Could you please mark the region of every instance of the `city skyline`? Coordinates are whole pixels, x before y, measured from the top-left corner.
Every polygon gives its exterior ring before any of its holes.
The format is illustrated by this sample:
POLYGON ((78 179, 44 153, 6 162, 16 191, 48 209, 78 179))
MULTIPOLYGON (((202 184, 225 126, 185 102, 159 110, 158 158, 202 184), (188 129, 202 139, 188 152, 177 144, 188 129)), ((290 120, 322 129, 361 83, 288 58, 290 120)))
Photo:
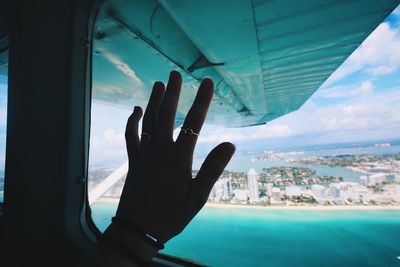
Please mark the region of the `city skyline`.
MULTIPOLYGON (((267 206, 301 206, 373 206, 377 205, 392 206, 400 205, 400 159, 399 154, 391 155, 370 155, 326 157, 311 157, 288 159, 287 161, 293 163, 303 163, 308 168, 288 167, 283 166, 263 169, 264 174, 259 175, 251 166, 246 174, 233 172, 234 179, 232 180, 232 172, 225 172, 214 186, 208 201, 216 203, 267 206), (311 169, 314 165, 327 166, 334 166, 349 169, 361 174, 356 181, 352 181, 347 177, 312 177, 316 172, 311 169), (223 192, 223 185, 227 180, 226 176, 230 176, 229 183, 233 193, 222 196, 214 193, 219 191, 223 192)), ((263 161, 269 161, 266 157, 263 161)))

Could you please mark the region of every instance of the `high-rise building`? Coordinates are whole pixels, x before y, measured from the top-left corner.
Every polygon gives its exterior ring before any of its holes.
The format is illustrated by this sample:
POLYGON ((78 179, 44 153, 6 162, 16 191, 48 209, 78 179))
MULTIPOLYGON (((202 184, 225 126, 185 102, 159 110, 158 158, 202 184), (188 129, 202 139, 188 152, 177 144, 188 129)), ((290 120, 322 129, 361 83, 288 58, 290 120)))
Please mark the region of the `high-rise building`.
POLYGON ((249 199, 251 203, 259 202, 259 196, 258 179, 258 175, 255 169, 251 168, 247 174, 249 191, 249 199))
POLYGON ((234 189, 236 190, 233 190, 234 195, 234 199, 238 201, 247 201, 249 192, 247 191, 249 190, 238 189, 234 189))
POLYGON ((386 182, 386 174, 384 173, 376 173, 378 174, 369 175, 369 185, 371 186, 380 185, 386 182))
POLYGON ((335 199, 340 198, 340 191, 339 187, 335 184, 332 184, 329 186, 329 190, 331 197, 335 199))
POLYGON ((290 197, 297 196, 301 196, 301 187, 292 185, 290 186, 288 186, 285 188, 286 192, 286 196, 290 197))
POLYGON ((312 190, 313 195, 318 201, 318 199, 322 199, 325 198, 325 193, 326 187, 322 186, 323 185, 314 184, 314 186, 313 184, 311 188, 312 190))
POLYGON ((222 200, 230 200, 232 197, 232 188, 231 177, 227 178, 218 179, 214 186, 210 193, 209 198, 211 200, 219 201, 222 200))
POLYGON ((221 179, 222 187, 222 199, 227 200, 231 198, 232 196, 232 188, 231 177, 227 178, 225 178, 221 179))
POLYGON ((272 190, 272 197, 276 199, 280 199, 282 198, 281 189, 277 187, 273 187, 272 190))
POLYGON ((214 185, 209 195, 208 200, 212 200, 212 201, 216 199, 217 193, 217 183, 215 184, 214 185))
POLYGON ((271 183, 267 183, 266 188, 267 194, 270 198, 271 197, 273 196, 273 192, 272 187, 273 189, 273 184, 271 183))
POLYGON ((400 184, 397 184, 396 187, 396 199, 399 203, 400 201, 400 184))
POLYGON ((364 186, 368 186, 368 176, 364 175, 362 176, 360 176, 360 184, 364 186))

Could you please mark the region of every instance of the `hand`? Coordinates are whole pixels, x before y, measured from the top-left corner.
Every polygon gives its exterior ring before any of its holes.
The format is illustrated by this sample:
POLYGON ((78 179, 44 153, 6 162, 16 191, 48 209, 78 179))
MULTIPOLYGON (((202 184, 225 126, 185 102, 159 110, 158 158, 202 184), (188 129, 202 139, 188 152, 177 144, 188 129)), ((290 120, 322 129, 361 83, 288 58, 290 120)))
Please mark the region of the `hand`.
MULTIPOLYGON (((182 76, 174 70, 170 75, 167 88, 160 82, 155 83, 143 120, 141 141, 138 134, 138 123, 142 115, 141 107, 136 107, 128 120, 125 134, 129 160, 129 170, 116 216, 136 225, 163 243, 180 233, 204 205, 214 184, 230 160, 235 150, 234 144, 228 143, 223 143, 214 148, 208 155, 195 178, 192 178, 192 168, 193 154, 197 139, 196 135, 188 134, 181 131, 176 141, 173 141, 174 122, 182 83, 182 76)), ((191 128, 195 133, 199 133, 204 122, 213 95, 214 85, 211 79, 206 78, 202 81, 193 104, 184 122, 183 128, 191 128)))

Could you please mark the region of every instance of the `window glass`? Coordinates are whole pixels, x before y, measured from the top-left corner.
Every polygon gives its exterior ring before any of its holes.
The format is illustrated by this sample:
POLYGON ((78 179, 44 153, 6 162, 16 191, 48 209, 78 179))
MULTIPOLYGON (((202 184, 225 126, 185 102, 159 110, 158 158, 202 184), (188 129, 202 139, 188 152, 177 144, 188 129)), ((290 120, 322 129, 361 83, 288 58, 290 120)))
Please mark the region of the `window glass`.
POLYGON ((5 167, 6 137, 7 115, 7 88, 8 90, 7 74, 2 72, 0 67, 0 202, 3 202, 4 188, 4 173, 5 167))
POLYGON ((8 77, 9 47, 8 24, 8 15, 6 5, 0 3, 0 202, 3 202, 4 188, 4 178, 6 146, 6 137, 7 115, 7 105, 8 77))
MULTIPOLYGON (((238 150, 211 192, 208 203, 182 234, 170 241, 163 252, 215 266, 397 266, 400 262, 400 250, 398 244, 400 237, 400 165, 400 19, 398 8, 383 21, 359 47, 351 42, 362 35, 342 36, 347 58, 351 47, 357 48, 337 70, 305 56, 302 62, 285 61, 281 67, 268 65, 281 59, 277 58, 260 58, 260 62, 272 70, 291 67, 292 72, 271 75, 271 80, 287 82, 279 85, 268 84, 282 89, 282 94, 273 95, 275 103, 266 103, 277 113, 258 115, 264 103, 258 94, 250 90, 257 85, 257 80, 241 80, 234 72, 252 72, 251 62, 240 61, 233 66, 208 62, 203 56, 215 57, 207 48, 214 46, 213 39, 207 39, 206 48, 200 45, 201 26, 195 36, 190 30, 191 23, 181 24, 183 9, 155 1, 131 1, 111 1, 103 7, 95 23, 93 65, 92 111, 89 171, 89 197, 94 222, 102 232, 108 225, 116 210, 127 170, 124 135, 125 123, 135 105, 145 107, 154 81, 166 80, 171 69, 182 71, 184 83, 175 126, 181 124, 195 94, 199 81, 198 77, 211 76, 216 82, 216 93, 196 148, 193 169, 195 176, 208 152, 221 141, 232 141, 238 150), (301 90, 287 99, 282 97, 294 88, 290 77, 299 71, 301 75, 292 82, 298 83, 301 90), (329 78, 310 96, 305 89, 319 81, 328 72, 329 78), (236 82, 244 90, 249 87, 247 94, 231 89, 236 82), (316 65, 314 69, 307 69, 311 63, 316 65)), ((277 1, 254 1, 256 14, 262 11, 262 4, 271 5, 277 1)), ((323 56, 336 61, 330 49, 323 56)), ((310 2, 295 9, 312 9, 310 2)), ((244 39, 238 46, 250 50, 244 39)), ((219 44, 222 52, 231 46, 219 44)), ((319 51, 326 46, 311 47, 319 51)), ((289 27, 277 22, 276 27, 289 27)), ((208 20, 213 19, 211 11, 208 20)))

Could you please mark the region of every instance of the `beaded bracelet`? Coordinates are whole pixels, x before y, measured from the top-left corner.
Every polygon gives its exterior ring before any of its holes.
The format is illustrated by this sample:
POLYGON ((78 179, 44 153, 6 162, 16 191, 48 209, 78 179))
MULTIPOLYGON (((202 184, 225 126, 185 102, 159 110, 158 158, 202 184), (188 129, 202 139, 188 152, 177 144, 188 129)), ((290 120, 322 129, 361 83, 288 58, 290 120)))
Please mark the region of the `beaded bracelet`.
POLYGON ((144 237, 146 241, 150 243, 153 246, 160 250, 164 249, 164 245, 160 242, 154 237, 147 233, 138 226, 128 221, 117 217, 113 217, 112 220, 113 223, 122 225, 123 226, 126 228, 127 228, 134 233, 144 237))

